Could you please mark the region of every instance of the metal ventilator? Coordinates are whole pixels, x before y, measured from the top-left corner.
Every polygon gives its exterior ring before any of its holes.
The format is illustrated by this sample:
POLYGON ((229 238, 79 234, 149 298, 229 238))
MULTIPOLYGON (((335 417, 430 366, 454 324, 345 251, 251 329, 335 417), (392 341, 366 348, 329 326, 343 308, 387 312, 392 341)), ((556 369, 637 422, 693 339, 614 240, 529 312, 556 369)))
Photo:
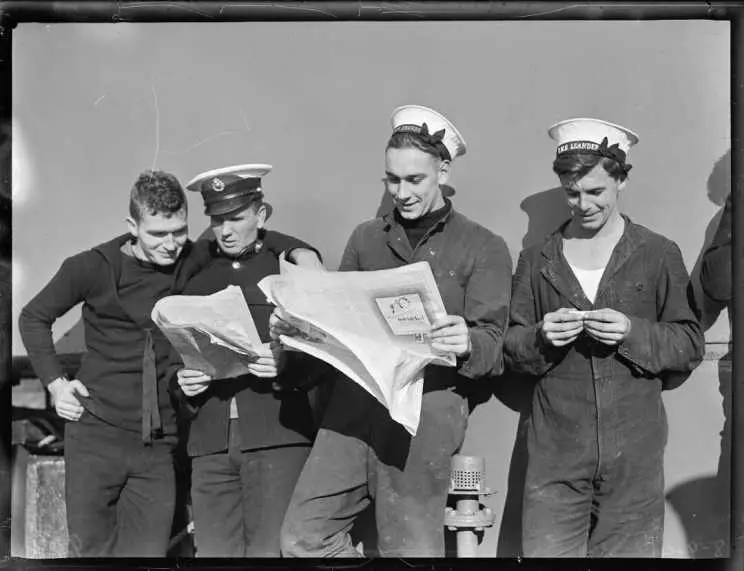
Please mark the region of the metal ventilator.
POLYGON ((494 524, 495 516, 490 508, 479 503, 481 496, 492 495, 492 491, 486 487, 485 478, 485 461, 484 457, 459 455, 452 456, 449 495, 458 497, 455 502, 456 508, 446 507, 444 522, 448 530, 455 532, 457 543, 457 556, 462 558, 476 557, 478 542, 477 533, 494 524))

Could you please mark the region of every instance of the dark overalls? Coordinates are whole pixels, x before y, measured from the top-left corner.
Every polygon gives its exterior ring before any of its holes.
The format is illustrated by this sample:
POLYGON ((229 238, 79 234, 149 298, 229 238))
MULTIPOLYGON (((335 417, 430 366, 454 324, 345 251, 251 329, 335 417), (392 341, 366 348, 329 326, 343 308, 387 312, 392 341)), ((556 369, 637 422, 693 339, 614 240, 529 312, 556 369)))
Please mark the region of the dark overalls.
POLYGON ((663 535, 664 505, 663 453, 667 438, 667 424, 661 393, 665 383, 683 381, 703 358, 704 337, 686 296, 689 278, 677 245, 626 218, 626 229, 614 250, 600 282, 594 305, 588 300, 562 254, 562 228, 541 244, 522 251, 513 283, 510 325, 505 342, 505 358, 510 369, 539 377, 528 423, 528 464, 524 494, 523 535, 524 556, 532 557, 632 556, 637 557, 660 556, 663 535), (543 316, 562 307, 574 307, 581 310, 612 308, 631 318, 630 335, 617 347, 609 347, 582 333, 573 344, 558 348, 547 345, 539 331, 543 316))

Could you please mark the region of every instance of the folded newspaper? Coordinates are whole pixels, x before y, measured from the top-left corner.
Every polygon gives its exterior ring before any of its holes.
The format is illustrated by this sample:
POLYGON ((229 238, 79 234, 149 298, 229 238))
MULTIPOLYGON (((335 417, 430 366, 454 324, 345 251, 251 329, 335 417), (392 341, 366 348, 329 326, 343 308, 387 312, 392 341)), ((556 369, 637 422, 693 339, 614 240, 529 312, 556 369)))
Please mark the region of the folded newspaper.
POLYGON ((257 358, 256 348, 262 344, 241 288, 237 286, 229 286, 215 294, 204 296, 175 295, 162 298, 155 305, 151 314, 153 321, 163 332, 182 357, 185 367, 202 371, 216 379, 222 379, 249 373, 246 365, 257 358))
POLYGON ((300 331, 298 336, 282 336, 281 341, 287 346, 310 354, 330 364, 361 386, 389 410, 391 418, 403 425, 410 434, 415 435, 419 423, 423 390, 423 368, 430 363, 453 367, 456 363, 454 355, 438 353, 432 349, 430 335, 433 323, 446 311, 428 262, 420 262, 393 269, 361 272, 325 272, 307 269, 282 262, 280 274, 265 277, 258 285, 270 301, 279 307, 285 319, 300 331))

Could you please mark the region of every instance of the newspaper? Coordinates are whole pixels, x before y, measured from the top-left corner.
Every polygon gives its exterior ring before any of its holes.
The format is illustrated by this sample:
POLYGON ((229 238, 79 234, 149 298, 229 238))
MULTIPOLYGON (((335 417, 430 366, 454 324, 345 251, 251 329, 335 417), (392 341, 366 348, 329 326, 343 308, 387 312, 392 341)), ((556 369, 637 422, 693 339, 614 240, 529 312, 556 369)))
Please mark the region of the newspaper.
POLYGON ((454 355, 438 353, 432 349, 430 335, 433 322, 447 314, 428 262, 420 262, 394 269, 362 272, 325 272, 293 266, 285 262, 280 264, 281 274, 265 277, 258 285, 270 301, 278 306, 284 318, 300 331, 296 336, 282 336, 281 340, 287 347, 303 351, 329 363, 361 386, 389 410, 391 418, 403 425, 410 434, 415 435, 419 424, 423 387, 423 368, 430 363, 453 367, 456 363, 454 355))
POLYGON ((151 314, 153 321, 163 332, 182 357, 185 367, 202 371, 215 379, 223 379, 250 373, 246 365, 257 358, 256 348, 261 346, 261 341, 251 314, 240 287, 232 285, 214 294, 205 296, 174 295, 162 298, 155 305, 151 314))

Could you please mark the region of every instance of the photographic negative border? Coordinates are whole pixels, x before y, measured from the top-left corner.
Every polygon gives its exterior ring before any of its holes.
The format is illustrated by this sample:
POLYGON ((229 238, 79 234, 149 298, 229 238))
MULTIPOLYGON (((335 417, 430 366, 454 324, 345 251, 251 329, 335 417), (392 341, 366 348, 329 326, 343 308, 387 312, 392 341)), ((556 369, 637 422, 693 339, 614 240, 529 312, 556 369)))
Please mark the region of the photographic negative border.
MULTIPOLYGON (((578 3, 556 2, 453 2, 449 1, 419 2, 188 2, 106 1, 36 2, 8 1, 0 5, 0 194, 7 201, 11 195, 11 65, 13 28, 20 22, 145 22, 320 21, 389 21, 478 20, 520 21, 539 20, 715 20, 731 22, 731 54, 732 200, 735 221, 739 211, 744 212, 744 160, 742 156, 742 131, 744 127, 744 38, 742 34, 744 8, 738 2, 686 2, 680 3, 632 2, 578 3)), ((744 388, 732 381, 731 554, 728 560, 715 561, 654 560, 653 568, 700 566, 744 570, 744 492, 738 482, 744 479, 744 388)), ((11 430, 11 368, 9 254, 0 260, 3 271, 0 281, 0 388, 2 392, 0 418, 3 446, 0 458, 0 492, 3 498, 10 496, 9 445, 11 430)), ((733 227, 733 378, 744 369, 744 287, 744 223, 740 221, 733 227)), ((357 562, 322 564, 305 561, 303 565, 335 569, 360 567, 445 569, 467 567, 492 568, 491 560, 430 560, 424 561, 374 560, 357 562)), ((116 568, 262 568, 296 568, 298 562, 218 562, 198 559, 174 561, 123 560, 113 563, 116 568)), ((45 562, 9 559, 9 513, 0 513, 0 567, 8 564, 20 569, 43 568, 47 569, 110 568, 112 564, 101 561, 62 560, 45 562)), ((501 559, 497 565, 509 569, 585 569, 626 568, 630 562, 614 560, 571 562, 501 559)), ((11 228, 11 214, 8 210, 0 222, 11 228)), ((0 250, 10 252, 10 244, 4 244, 0 250)))

